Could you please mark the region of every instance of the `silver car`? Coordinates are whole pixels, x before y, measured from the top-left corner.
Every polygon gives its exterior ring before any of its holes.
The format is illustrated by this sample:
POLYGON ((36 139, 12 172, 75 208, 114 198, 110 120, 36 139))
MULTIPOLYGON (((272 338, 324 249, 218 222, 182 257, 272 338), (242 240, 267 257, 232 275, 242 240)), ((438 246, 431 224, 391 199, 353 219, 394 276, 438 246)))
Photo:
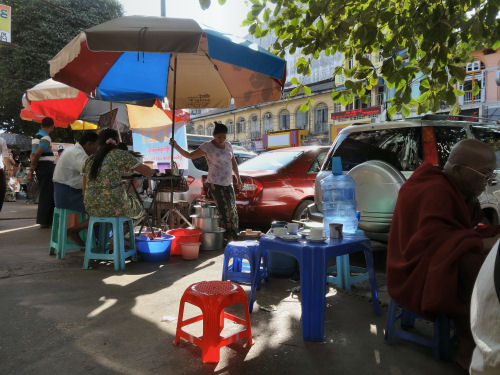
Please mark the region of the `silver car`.
MULTIPOLYGON (((425 161, 443 166, 447 159, 452 146, 463 138, 475 138, 490 144, 497 154, 497 161, 500 157, 500 125, 489 123, 428 119, 424 118, 416 120, 394 121, 368 124, 352 125, 342 130, 333 143, 315 181, 315 203, 309 206, 310 220, 322 221, 322 203, 321 180, 331 173, 331 161, 333 156, 341 156, 343 171, 353 177, 356 184, 356 194, 357 208, 361 213, 359 228, 365 231, 366 235, 373 240, 387 242, 394 209, 400 187, 419 165, 425 161)), ((500 186, 496 180, 487 186, 485 192, 479 197, 486 223, 498 224, 500 215, 500 186)))

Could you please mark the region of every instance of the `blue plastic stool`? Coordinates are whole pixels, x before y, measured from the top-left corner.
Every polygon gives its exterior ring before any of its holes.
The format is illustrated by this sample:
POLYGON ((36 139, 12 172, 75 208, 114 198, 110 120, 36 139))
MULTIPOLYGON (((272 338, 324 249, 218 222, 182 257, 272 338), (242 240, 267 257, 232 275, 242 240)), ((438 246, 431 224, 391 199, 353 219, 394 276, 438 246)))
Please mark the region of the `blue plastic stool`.
POLYGON ((77 215, 78 223, 79 223, 85 220, 85 214, 80 212, 74 211, 68 209, 54 208, 53 219, 50 244, 49 255, 53 255, 55 252, 57 259, 65 259, 66 251, 73 249, 82 249, 83 247, 67 239, 68 219, 68 215, 77 215))
POLYGON ((438 315, 434 322, 434 330, 432 338, 425 337, 415 333, 402 329, 397 329, 395 325, 396 321, 399 320, 402 328, 413 328, 416 319, 420 319, 427 320, 398 305, 396 301, 391 298, 388 311, 385 334, 385 339, 389 344, 393 344, 393 337, 397 337, 423 345, 427 346, 432 348, 436 360, 450 358, 450 341, 457 339, 453 322, 443 314, 438 315), (453 334, 450 338, 450 330, 453 330, 453 334), (399 306, 400 310, 398 315, 397 311, 399 306))
POLYGON ((255 240, 249 240, 245 241, 233 241, 227 244, 224 254, 224 259, 222 277, 223 281, 229 280, 235 282, 241 282, 251 284, 251 295, 249 305, 249 312, 251 313, 253 309, 253 303, 255 299, 255 291, 260 289, 262 280, 267 280, 268 274, 267 251, 263 253, 259 250, 259 242, 255 240), (232 258, 232 264, 228 263, 232 258))
MULTIPOLYGON (((336 257, 336 265, 332 266, 327 269, 327 274, 335 272, 337 276, 327 275, 327 283, 336 285, 339 288, 344 289, 347 291, 351 291, 351 285, 367 280, 369 280, 369 275, 368 268, 352 266, 350 266, 349 254, 344 255, 336 257), (351 276, 351 273, 356 273, 359 274, 355 276, 351 276)), ((357 229, 356 234, 364 234, 363 230, 357 229)), ((357 210, 357 217, 359 213, 357 210)))
POLYGON ((132 219, 123 217, 97 217, 91 216, 89 222, 83 268, 88 270, 88 264, 90 259, 105 260, 112 260, 116 271, 121 270, 125 270, 125 259, 131 256, 134 261, 137 257, 134 234, 134 225, 132 219), (123 228, 124 224, 129 224, 130 247, 125 249, 124 233, 123 228), (113 254, 106 248, 109 237, 109 228, 113 233, 113 254), (94 226, 95 224, 99 224, 98 239, 94 226))
POLYGON ((333 284, 342 289, 349 291, 351 290, 351 285, 364 281, 369 279, 368 269, 363 267, 350 266, 349 259, 349 254, 344 255, 336 257, 336 265, 327 268, 327 273, 336 272, 337 276, 327 275, 327 281, 329 284, 333 284), (351 273, 359 273, 355 276, 352 276, 351 273))

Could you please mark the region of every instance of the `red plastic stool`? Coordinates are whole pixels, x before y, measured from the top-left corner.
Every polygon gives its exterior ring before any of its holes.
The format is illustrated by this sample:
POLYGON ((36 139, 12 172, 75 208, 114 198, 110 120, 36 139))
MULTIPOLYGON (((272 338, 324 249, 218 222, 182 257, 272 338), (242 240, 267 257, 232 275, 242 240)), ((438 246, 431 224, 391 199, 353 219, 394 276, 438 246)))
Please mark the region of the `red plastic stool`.
POLYGON ((249 345, 253 345, 247 298, 246 294, 240 285, 227 281, 205 281, 193 284, 186 289, 181 299, 180 303, 176 335, 173 345, 178 345, 180 337, 200 347, 202 351, 202 361, 214 363, 218 362, 220 358, 220 348, 228 345, 242 338, 247 337, 249 345), (245 330, 225 338, 221 337, 220 334, 224 326, 224 320, 225 318, 245 326, 245 330), (197 337, 183 331, 181 327, 197 322, 203 320, 203 337, 197 337), (186 302, 201 308, 202 314, 189 319, 183 320, 184 307, 186 302), (224 308, 239 303, 244 303, 245 320, 225 312, 224 308))

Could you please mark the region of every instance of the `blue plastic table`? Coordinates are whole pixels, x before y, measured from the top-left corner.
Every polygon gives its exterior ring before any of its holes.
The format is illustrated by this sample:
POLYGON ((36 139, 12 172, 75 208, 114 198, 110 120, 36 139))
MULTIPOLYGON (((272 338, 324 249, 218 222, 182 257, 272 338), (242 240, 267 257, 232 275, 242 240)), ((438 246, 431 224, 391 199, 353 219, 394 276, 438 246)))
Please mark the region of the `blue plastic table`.
POLYGON ((344 234, 343 239, 332 239, 322 242, 311 242, 304 239, 296 241, 285 241, 269 234, 261 237, 259 246, 261 251, 276 252, 294 256, 299 262, 300 272, 303 340, 322 341, 324 337, 324 326, 326 297, 327 271, 328 262, 331 258, 360 251, 364 252, 368 270, 372 296, 373 309, 377 315, 381 314, 376 286, 375 275, 373 264, 373 259, 370 242, 366 236, 358 234, 344 234))

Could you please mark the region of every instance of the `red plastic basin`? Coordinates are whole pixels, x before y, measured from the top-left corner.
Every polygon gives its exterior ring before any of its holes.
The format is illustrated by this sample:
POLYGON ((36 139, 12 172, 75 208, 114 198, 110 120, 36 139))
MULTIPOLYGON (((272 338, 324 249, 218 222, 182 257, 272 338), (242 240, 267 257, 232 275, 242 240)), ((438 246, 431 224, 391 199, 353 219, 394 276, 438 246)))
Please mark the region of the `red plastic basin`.
POLYGON ((166 232, 167 234, 175 236, 172 242, 171 249, 171 255, 182 255, 182 249, 181 244, 187 242, 200 242, 201 231, 197 229, 180 228, 178 229, 173 229, 166 232))

